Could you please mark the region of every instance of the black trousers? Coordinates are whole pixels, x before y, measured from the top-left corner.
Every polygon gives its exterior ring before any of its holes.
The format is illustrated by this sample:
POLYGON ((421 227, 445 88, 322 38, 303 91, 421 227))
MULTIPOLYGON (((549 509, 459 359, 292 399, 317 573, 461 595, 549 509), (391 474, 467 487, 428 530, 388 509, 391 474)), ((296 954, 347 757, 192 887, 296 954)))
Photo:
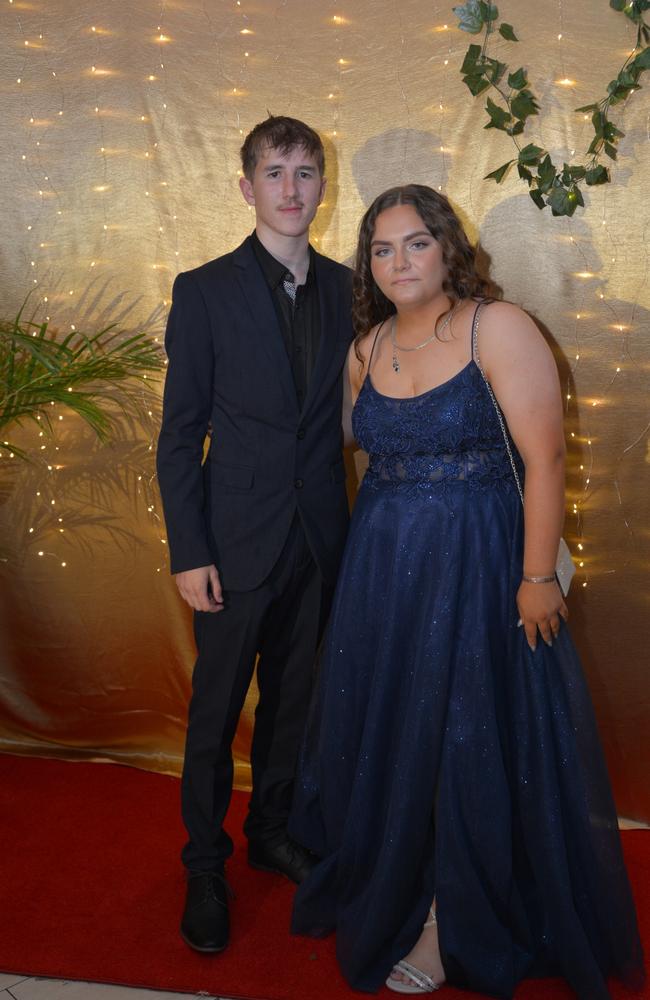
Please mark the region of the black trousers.
POLYGON ((311 554, 297 515, 278 561, 266 581, 253 592, 226 592, 224 610, 216 613, 196 612, 194 620, 198 656, 194 668, 181 790, 183 820, 189 837, 181 856, 187 868, 194 871, 218 870, 232 853, 234 843, 222 827, 232 793, 233 769, 231 746, 258 655, 259 696, 251 751, 252 793, 244 829, 249 840, 272 842, 284 836, 291 803, 293 779, 311 692, 315 656, 331 597, 311 554))

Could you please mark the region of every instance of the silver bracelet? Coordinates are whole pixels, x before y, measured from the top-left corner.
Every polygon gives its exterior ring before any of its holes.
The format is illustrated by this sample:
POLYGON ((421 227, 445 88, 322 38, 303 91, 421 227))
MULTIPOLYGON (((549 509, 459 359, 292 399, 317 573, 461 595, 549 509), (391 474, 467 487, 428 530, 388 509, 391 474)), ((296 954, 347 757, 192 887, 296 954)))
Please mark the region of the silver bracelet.
POLYGON ((525 582, 535 584, 542 584, 546 583, 555 582, 556 579, 555 574, 546 576, 528 576, 523 574, 521 579, 525 582))

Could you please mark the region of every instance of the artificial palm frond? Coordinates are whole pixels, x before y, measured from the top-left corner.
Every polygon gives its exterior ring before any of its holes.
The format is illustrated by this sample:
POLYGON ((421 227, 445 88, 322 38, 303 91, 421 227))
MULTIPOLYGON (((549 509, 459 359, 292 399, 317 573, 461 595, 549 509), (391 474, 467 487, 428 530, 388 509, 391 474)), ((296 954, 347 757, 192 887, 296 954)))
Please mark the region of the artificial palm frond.
POLYGON ((144 333, 126 335, 110 326, 91 336, 76 331, 62 337, 48 330, 48 323, 39 324, 22 320, 22 310, 13 321, 0 321, 0 436, 0 449, 8 450, 25 459, 25 453, 3 439, 8 426, 34 420, 43 429, 51 431, 51 405, 63 405, 80 415, 103 441, 108 439, 116 419, 116 410, 125 413, 138 411, 142 381, 148 381, 165 366, 161 348, 144 333), (136 383, 140 385, 138 393, 134 392, 136 383))

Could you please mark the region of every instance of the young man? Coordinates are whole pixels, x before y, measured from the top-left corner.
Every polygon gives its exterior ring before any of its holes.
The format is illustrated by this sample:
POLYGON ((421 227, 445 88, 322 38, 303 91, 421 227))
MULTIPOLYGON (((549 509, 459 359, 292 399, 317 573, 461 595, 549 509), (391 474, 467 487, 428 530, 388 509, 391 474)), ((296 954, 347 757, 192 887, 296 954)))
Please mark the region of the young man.
POLYGON ((310 868, 310 856, 286 837, 294 770, 310 694, 312 666, 344 542, 348 517, 341 446, 342 370, 352 333, 350 271, 309 247, 309 228, 325 190, 323 145, 318 135, 304 123, 288 117, 271 117, 254 128, 243 143, 241 192, 256 214, 256 230, 234 251, 176 278, 165 340, 169 359, 158 453, 158 471, 173 571, 180 594, 194 610, 197 648, 182 781, 182 812, 189 839, 181 855, 188 870, 187 896, 180 934, 196 951, 219 952, 227 945, 229 926, 224 865, 234 846, 222 826, 231 795, 233 772, 231 745, 258 654, 259 697, 251 753, 253 786, 245 828, 250 865, 300 881, 310 868), (202 461, 206 434, 212 434, 207 457, 202 461))

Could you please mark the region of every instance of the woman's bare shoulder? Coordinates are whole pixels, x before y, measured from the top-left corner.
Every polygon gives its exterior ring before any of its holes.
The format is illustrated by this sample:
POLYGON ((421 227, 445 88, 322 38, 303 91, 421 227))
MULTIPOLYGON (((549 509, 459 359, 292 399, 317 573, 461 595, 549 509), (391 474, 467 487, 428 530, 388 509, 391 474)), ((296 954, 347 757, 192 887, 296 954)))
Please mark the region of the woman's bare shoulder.
POLYGON ((378 334, 385 321, 381 321, 351 343, 348 354, 348 361, 351 367, 355 366, 361 373, 365 372, 369 360, 378 334))
POLYGON ((499 371, 510 371, 518 367, 522 372, 537 365, 555 372, 555 363, 550 349, 545 338, 536 323, 525 310, 511 302, 503 301, 493 301, 485 306, 482 312, 478 341, 478 352, 483 366, 487 374, 497 376, 499 371))
POLYGON ((480 328, 485 346, 499 345, 503 348, 514 341, 521 342, 543 340, 542 334, 534 321, 524 309, 511 302, 500 300, 494 300, 486 303, 481 311, 480 320, 480 328))

